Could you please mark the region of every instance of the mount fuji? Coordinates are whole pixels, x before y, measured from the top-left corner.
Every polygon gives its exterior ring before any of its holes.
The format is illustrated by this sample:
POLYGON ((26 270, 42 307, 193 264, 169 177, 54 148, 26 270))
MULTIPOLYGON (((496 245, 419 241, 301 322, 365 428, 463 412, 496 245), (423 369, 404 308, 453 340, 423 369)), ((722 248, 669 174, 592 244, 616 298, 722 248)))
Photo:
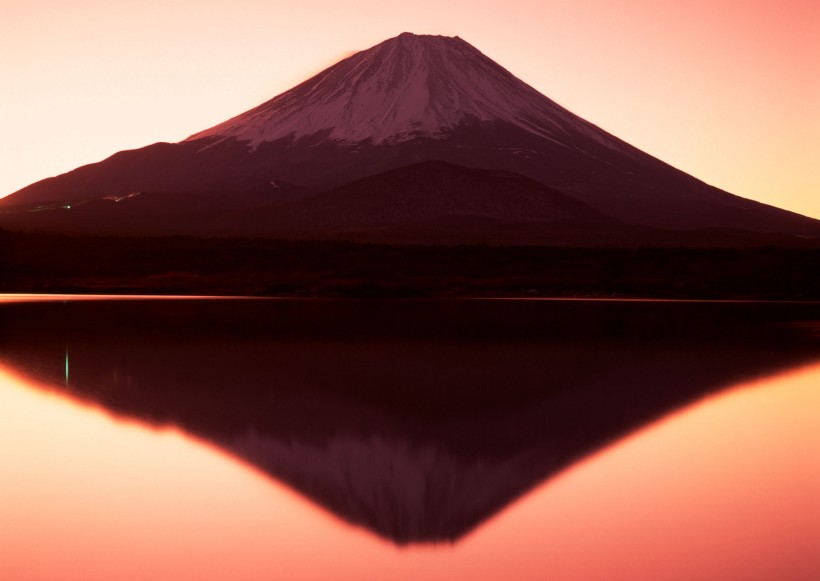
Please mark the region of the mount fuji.
POLYGON ((327 238, 416 243, 462 242, 521 243, 649 241, 671 235, 723 232, 768 237, 820 237, 819 221, 720 191, 633 147, 553 102, 458 37, 426 36, 404 33, 345 59, 299 85, 246 112, 177 143, 160 143, 117 153, 107 159, 31 185, 0 200, 0 226, 8 228, 119 233, 247 234, 299 238, 327 238))

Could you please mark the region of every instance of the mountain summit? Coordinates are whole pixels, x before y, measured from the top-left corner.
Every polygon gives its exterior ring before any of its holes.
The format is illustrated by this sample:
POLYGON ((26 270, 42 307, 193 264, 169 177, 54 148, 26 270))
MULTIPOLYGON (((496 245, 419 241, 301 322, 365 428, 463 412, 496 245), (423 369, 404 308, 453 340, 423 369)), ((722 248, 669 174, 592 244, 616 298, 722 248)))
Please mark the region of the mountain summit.
POLYGON ((189 137, 186 142, 207 138, 233 138, 253 146, 282 139, 298 140, 321 135, 326 139, 351 144, 366 142, 375 144, 394 143, 421 137, 444 138, 447 131, 464 125, 502 122, 547 139, 560 140, 579 132, 617 148, 617 142, 604 132, 582 121, 514 76, 459 37, 425 36, 404 33, 341 61, 294 88, 249 111, 214 127, 189 137))
POLYGON ((595 231, 604 238, 587 240, 588 244, 617 240, 624 227, 668 231, 718 230, 820 238, 820 222, 733 195, 710 186, 629 145, 550 100, 460 38, 404 33, 345 59, 308 80, 249 111, 176 144, 158 143, 136 150, 120 152, 103 161, 29 186, 0 201, 0 226, 46 229, 213 234, 329 237, 421 243, 476 240, 501 243, 553 243, 556 225, 576 243, 583 243, 585 233, 595 231), (338 216, 330 208, 351 208, 351 215, 338 216), (424 191, 410 191, 409 183, 424 184, 424 191), (568 215, 566 197, 577 203, 568 215))

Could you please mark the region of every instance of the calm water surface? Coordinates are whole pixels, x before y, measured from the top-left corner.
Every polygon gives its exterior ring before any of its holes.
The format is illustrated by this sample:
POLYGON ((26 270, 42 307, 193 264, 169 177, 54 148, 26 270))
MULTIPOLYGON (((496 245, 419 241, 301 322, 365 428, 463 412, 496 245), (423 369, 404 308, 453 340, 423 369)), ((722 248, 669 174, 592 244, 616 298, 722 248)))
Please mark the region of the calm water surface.
POLYGON ((718 303, 713 304, 505 301, 19 301, 0 303, 0 580, 221 579, 682 579, 807 580, 820 578, 820 309, 817 305, 718 303))

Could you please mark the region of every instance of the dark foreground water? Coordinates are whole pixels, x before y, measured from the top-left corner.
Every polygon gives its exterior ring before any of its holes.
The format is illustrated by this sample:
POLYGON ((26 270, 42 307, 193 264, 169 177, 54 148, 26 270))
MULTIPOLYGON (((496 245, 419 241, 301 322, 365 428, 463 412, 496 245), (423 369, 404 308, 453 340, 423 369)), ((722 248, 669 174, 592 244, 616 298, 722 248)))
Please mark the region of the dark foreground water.
POLYGON ((820 305, 795 304, 552 301, 111 300, 0 303, 0 580, 212 579, 629 579, 812 580, 820 573, 820 305))

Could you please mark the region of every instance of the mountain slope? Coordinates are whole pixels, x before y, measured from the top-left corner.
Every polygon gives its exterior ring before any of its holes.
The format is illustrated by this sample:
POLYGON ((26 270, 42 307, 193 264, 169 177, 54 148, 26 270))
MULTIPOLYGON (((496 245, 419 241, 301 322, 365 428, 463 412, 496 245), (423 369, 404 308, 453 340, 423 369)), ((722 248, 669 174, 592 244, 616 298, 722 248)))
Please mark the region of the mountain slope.
POLYGON ((428 161, 369 176, 315 196, 276 208, 255 210, 241 225, 241 230, 248 232, 276 232, 289 237, 308 238, 339 238, 373 242, 412 242, 422 239, 430 243, 480 243, 489 240, 502 244, 563 243, 585 239, 600 240, 602 234, 623 231, 626 227, 578 201, 533 180, 505 171, 472 169, 437 161, 428 161))
POLYGON ((322 194, 315 195, 280 181, 275 191, 251 191, 230 195, 221 194, 145 193, 23 208, 16 212, 6 211, 6 225, 18 229, 38 227, 42 230, 134 234, 254 235, 296 239, 342 239, 373 242, 413 242, 422 239, 429 243, 456 244, 491 242, 507 244, 569 243, 586 241, 603 242, 614 239, 634 229, 613 220, 578 201, 533 180, 505 171, 472 169, 436 161, 430 161, 390 170, 349 183, 322 194))
MULTIPOLYGON (((134 192, 219 193, 229 198, 250 191, 269 191, 275 203, 280 180, 316 191, 327 191, 367 176, 430 160, 439 160, 467 167, 515 172, 564 193, 617 220, 637 225, 676 230, 719 228, 820 237, 820 222, 720 191, 644 153, 557 105, 459 38, 403 34, 346 59, 258 107, 176 144, 155 144, 139 150, 121 152, 108 159, 32 185, 0 201, 2 207, 123 195, 134 192)), ((508 207, 493 219, 515 211, 508 207)))
POLYGON ((406 141, 418 136, 445 138, 448 131, 460 125, 500 121, 560 144, 583 135, 613 149, 620 149, 625 145, 596 127, 571 114, 527 85, 458 37, 422 36, 405 33, 338 63, 298 86, 247 112, 212 128, 189 137, 186 142, 212 137, 233 138, 254 146, 283 139, 315 139, 319 134, 327 140, 353 144, 364 142, 379 144, 406 141))

